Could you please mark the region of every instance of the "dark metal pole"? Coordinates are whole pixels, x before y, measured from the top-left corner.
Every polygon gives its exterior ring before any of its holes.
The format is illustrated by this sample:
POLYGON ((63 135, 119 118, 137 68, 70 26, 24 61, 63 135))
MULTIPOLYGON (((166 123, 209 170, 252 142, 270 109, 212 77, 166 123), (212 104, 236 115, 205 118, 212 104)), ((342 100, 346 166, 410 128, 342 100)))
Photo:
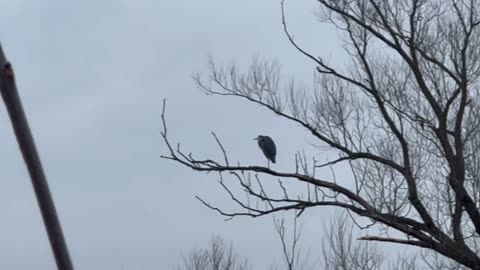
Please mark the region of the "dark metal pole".
POLYGON ((35 144, 21 102, 17 89, 11 64, 7 60, 0 43, 0 91, 8 112, 14 131, 15 135, 27 167, 47 232, 57 265, 58 270, 74 270, 73 265, 70 258, 68 250, 54 204, 35 144))

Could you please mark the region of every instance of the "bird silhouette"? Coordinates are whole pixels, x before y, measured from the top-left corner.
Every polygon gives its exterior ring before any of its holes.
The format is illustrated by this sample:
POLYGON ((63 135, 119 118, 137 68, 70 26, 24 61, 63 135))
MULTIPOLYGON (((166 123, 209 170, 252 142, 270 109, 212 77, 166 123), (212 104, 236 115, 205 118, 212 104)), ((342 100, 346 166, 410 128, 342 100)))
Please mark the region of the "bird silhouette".
POLYGON ((274 163, 276 163, 276 157, 277 151, 276 146, 273 140, 268 136, 262 135, 257 135, 259 136, 253 140, 257 140, 258 144, 268 161, 268 166, 269 168, 269 163, 270 161, 274 163))

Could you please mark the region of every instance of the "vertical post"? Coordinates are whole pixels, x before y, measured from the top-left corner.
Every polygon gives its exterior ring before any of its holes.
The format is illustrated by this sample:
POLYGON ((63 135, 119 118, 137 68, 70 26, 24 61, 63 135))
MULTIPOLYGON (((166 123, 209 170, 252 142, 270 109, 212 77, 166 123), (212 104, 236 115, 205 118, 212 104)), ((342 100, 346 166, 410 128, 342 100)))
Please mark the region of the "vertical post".
POLYGON ((46 229, 57 266, 58 270, 74 270, 73 265, 70 258, 68 250, 50 191, 48 185, 34 141, 21 102, 15 82, 14 73, 11 65, 7 60, 0 43, 0 91, 8 112, 20 150, 27 167, 46 229))

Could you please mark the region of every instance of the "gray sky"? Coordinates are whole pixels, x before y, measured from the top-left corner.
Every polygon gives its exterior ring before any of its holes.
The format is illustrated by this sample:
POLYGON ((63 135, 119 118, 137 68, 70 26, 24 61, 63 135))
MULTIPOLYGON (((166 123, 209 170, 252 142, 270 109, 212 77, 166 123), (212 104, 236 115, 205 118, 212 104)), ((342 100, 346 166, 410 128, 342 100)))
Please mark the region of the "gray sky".
MULTIPOLYGON (((202 155, 220 157, 209 132, 216 131, 233 159, 246 164, 265 164, 265 160, 253 139, 258 134, 269 134, 276 140, 279 149, 277 169, 292 169, 294 152, 308 147, 309 137, 296 126, 281 120, 265 110, 239 99, 206 96, 194 86, 191 73, 204 71, 209 53, 221 62, 235 61, 244 66, 255 56, 277 58, 286 74, 310 84, 314 66, 290 46, 282 32, 279 0, 259 1, 255 0, 157 1, 68 1, 0 0, 0 41, 14 67, 20 92, 47 174, 76 269, 169 269, 180 261, 182 251, 203 246, 214 232, 234 242, 237 251, 262 270, 281 254, 270 217, 258 219, 240 218, 225 223, 222 217, 200 205, 193 196, 199 195, 228 209, 231 202, 219 187, 215 176, 199 174, 159 157, 165 150, 160 137, 160 116, 162 99, 167 97, 167 117, 171 139, 183 142, 183 148, 202 155)), ((5 111, 0 109, 0 212, 2 216, 0 235, 0 269, 54 269, 54 263, 32 189, 5 111)), ((335 63, 339 39, 331 28, 317 22, 314 13, 314 0, 287 1, 287 16, 296 39, 307 48, 335 63)), ((318 245, 327 210, 310 211, 305 227, 305 249, 318 245)))

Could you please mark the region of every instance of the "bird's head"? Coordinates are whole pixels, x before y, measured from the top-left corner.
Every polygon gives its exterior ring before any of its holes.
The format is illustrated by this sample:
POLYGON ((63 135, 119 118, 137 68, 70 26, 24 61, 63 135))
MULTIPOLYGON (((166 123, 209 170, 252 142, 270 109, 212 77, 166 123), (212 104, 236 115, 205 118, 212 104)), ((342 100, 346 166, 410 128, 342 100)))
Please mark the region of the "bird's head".
POLYGON ((253 139, 255 140, 260 140, 265 136, 261 135, 259 135, 255 138, 253 139))

